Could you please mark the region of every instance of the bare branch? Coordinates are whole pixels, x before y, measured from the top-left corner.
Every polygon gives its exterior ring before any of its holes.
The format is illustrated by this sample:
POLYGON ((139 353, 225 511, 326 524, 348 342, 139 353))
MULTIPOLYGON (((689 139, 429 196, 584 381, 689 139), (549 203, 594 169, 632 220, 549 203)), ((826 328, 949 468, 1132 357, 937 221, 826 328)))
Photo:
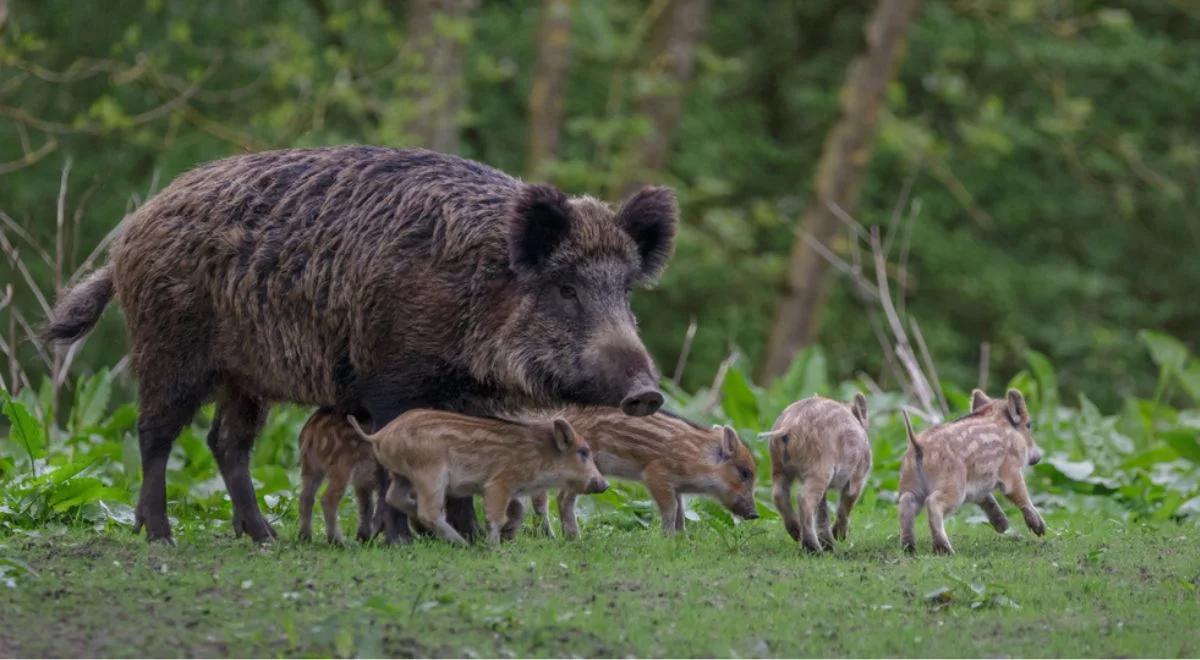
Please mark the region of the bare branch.
POLYGON ((990 367, 990 343, 984 340, 980 345, 979 362, 977 387, 985 392, 988 384, 990 367))
POLYGON ((871 229, 871 245, 875 263, 877 286, 880 297, 880 302, 896 343, 895 348, 896 356, 907 372, 917 399, 929 417, 937 417, 933 404, 933 394, 929 384, 918 365, 906 332, 893 304, 886 273, 886 263, 882 248, 878 227, 871 229))
POLYGON ((44 250, 40 246, 27 231, 15 222, 12 218, 2 211, 0 211, 0 222, 9 228, 13 233, 19 237, 31 248, 32 248, 48 267, 52 267, 53 263, 53 258, 44 250))
POLYGON ((731 352, 721 363, 710 388, 708 400, 703 408, 706 414, 712 411, 721 399, 721 391, 728 371, 737 358, 736 352, 731 352))
POLYGON ((697 329, 697 322, 693 316, 686 331, 683 345, 673 373, 672 380, 676 385, 680 384, 681 379, 697 329))
POLYGON ((19 250, 9 241, 5 232, 0 229, 0 247, 8 259, 21 275, 41 306, 46 316, 50 316, 51 308, 40 288, 20 257, 19 250))
POLYGON ((942 416, 949 415, 949 410, 935 365, 924 339, 918 323, 915 318, 910 317, 909 320, 913 333, 925 367, 930 377, 941 408, 942 416))
POLYGON ((51 135, 42 146, 35 150, 31 151, 27 150, 22 158, 4 163, 0 163, 0 176, 12 173, 32 166, 57 149, 58 143, 56 139, 51 135))
POLYGON ((32 326, 15 305, 9 311, 10 315, 15 318, 21 327, 30 343, 34 346, 35 350, 44 363, 49 373, 53 374, 53 358, 47 353, 32 326))

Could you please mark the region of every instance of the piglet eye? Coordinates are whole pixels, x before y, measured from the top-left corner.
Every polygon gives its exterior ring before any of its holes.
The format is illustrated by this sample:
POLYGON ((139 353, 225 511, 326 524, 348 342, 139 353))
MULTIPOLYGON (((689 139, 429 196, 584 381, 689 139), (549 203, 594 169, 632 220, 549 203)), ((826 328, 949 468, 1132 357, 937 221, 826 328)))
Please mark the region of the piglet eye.
POLYGON ((561 296, 565 299, 577 299, 577 293, 574 287, 567 285, 562 285, 559 290, 561 296))
POLYGON ((744 468, 739 468, 739 474, 740 478, 744 481, 748 481, 752 478, 752 474, 748 469, 744 468))
POLYGON ((578 453, 581 459, 586 460, 588 459, 589 455, 589 451, 586 449, 579 449, 578 453))

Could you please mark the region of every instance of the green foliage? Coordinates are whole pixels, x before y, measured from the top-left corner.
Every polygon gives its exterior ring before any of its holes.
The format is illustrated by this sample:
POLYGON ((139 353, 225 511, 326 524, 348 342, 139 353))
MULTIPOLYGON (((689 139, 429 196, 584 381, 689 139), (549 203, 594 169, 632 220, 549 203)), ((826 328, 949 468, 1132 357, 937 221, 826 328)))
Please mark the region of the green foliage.
MULTIPOLYGON (((1044 356, 1029 350, 1029 370, 1018 373, 1008 385, 1024 391, 1036 421, 1035 435, 1045 459, 1030 471, 1029 484, 1034 497, 1045 506, 1159 520, 1175 518, 1200 519, 1200 407, 1176 409, 1161 402, 1161 389, 1153 400, 1129 398, 1119 414, 1105 415, 1084 395, 1074 407, 1059 403, 1055 369, 1044 356)), ((28 390, 15 398, 3 393, 3 413, 9 427, 0 444, 0 530, 30 530, 58 524, 129 525, 140 474, 133 404, 110 407, 113 374, 104 369, 78 383, 65 430, 36 415, 39 404, 28 390)), ((759 464, 758 511, 765 521, 777 518, 770 494, 769 458, 766 443, 758 438, 792 402, 816 394, 848 401, 862 386, 853 382, 831 385, 823 350, 814 347, 801 353, 786 374, 765 388, 755 385, 737 360, 728 365, 716 396, 705 388, 691 394, 669 384, 669 408, 701 421, 732 426, 747 443, 759 464)), ((221 477, 205 440, 212 412, 206 408, 198 422, 182 431, 168 466, 168 500, 181 526, 202 529, 226 524, 231 512, 221 477)), ((252 474, 262 507, 274 518, 291 518, 298 485, 298 433, 309 412, 290 405, 274 408, 253 450, 252 474)), ((898 394, 868 394, 875 471, 860 506, 889 508, 895 500, 900 462, 906 449, 898 394)), ((607 493, 581 499, 580 509, 588 524, 620 529, 653 528, 659 524, 657 511, 644 486, 616 481, 607 493)), ((687 510, 688 521, 705 523, 734 548, 747 540, 735 519, 715 502, 695 497, 687 510)), ((1172 338, 1144 333, 1165 379, 1169 382, 1196 360, 1172 338)), ((949 397, 965 409, 969 400, 959 391, 949 397)))
MULTIPOLYGON (((1200 18, 1188 3, 1140 2, 1113 8, 1082 0, 1062 3, 983 1, 923 3, 898 78, 892 86, 856 218, 889 228, 905 181, 921 208, 912 227, 907 297, 947 382, 973 382, 980 340, 991 342, 993 375, 1023 368, 1030 348, 1056 365, 1064 399, 1083 393, 1109 411, 1155 382, 1133 330, 1147 326, 1184 338, 1200 323, 1200 304, 1185 283, 1200 281, 1199 236, 1194 210, 1200 205, 1200 139, 1192 129, 1200 110, 1200 18)), ((133 194, 140 198, 200 162, 250 150, 354 142, 409 146, 414 96, 438 88, 413 63, 402 3, 379 0, 215 4, 128 0, 111 3, 13 2, 0 47, 0 107, 0 163, 14 163, 52 137, 55 151, 29 168, 6 174, 0 206, 43 245, 54 244, 53 208, 64 159, 74 162, 66 212, 81 211, 78 235, 67 235, 67 266, 74 266, 121 218, 133 194)), ((635 296, 645 338, 661 364, 673 364, 690 318, 699 323, 683 385, 694 391, 734 345, 746 353, 748 374, 760 358, 824 136, 838 114, 838 92, 850 60, 863 49, 863 23, 872 3, 807 0, 714 4, 697 54, 694 81, 685 89, 667 88, 643 61, 652 32, 648 4, 631 0, 580 0, 575 5, 561 154, 538 173, 569 190, 613 199, 637 166, 632 151, 650 128, 637 103, 651 94, 686 93, 668 166, 646 177, 678 188, 685 218, 674 259, 658 289, 635 296)), ((466 44, 467 107, 459 118, 463 154, 515 173, 526 172, 527 99, 538 42, 537 6, 483 2, 468 20, 436 20, 436 30, 466 44)), ((840 279, 832 283, 820 337, 832 374, 881 373, 882 357, 859 302, 840 279)), ((76 360, 85 370, 115 363, 125 346, 118 315, 109 313, 76 360)), ((1200 365, 1170 376, 1193 398, 1200 395, 1200 365)), ((33 258, 26 264, 45 290, 52 290, 51 266, 33 258)), ((17 286, 17 303, 31 320, 42 315, 28 291, 17 286)), ((7 263, 0 262, 0 281, 19 282, 7 263)), ((849 258, 844 240, 830 247, 849 258)), ((18 350, 34 365, 31 345, 18 350)))

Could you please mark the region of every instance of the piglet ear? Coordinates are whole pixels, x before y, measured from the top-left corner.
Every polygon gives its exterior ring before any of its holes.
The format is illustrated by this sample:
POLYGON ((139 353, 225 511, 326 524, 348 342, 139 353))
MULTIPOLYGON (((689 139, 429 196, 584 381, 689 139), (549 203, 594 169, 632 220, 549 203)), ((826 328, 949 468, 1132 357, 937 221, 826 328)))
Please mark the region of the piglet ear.
POLYGON ((990 400, 982 390, 977 388, 972 390, 971 397, 971 412, 975 412, 990 402, 990 400))
POLYGON ((663 187, 645 187, 628 199, 620 209, 616 221, 635 241, 641 261, 638 276, 639 280, 645 282, 652 281, 660 275, 672 253, 677 224, 678 208, 675 194, 671 189, 663 187))
POLYGON ((510 265, 515 270, 539 270, 555 251, 571 233, 574 225, 573 216, 568 197, 562 192, 548 185, 530 184, 522 187, 510 211, 509 250, 510 265))
POLYGON ((719 462, 726 462, 732 459, 737 453, 737 447, 741 442, 739 437, 734 429, 727 425, 722 427, 722 438, 719 446, 718 459, 719 462))
POLYGON ((565 452, 574 444, 575 438, 574 430, 566 420, 561 418, 556 418, 553 423, 553 436, 555 449, 560 452, 565 452))
POLYGON ((1010 422, 1015 426, 1021 426, 1029 421, 1029 416, 1026 403, 1021 393, 1015 389, 1010 389, 1007 393, 1007 407, 1006 411, 1010 422))
POLYGON ((854 415, 860 422, 864 428, 869 428, 869 418, 867 408, 867 403, 865 397, 861 392, 857 392, 854 397, 852 404, 852 411, 854 415))

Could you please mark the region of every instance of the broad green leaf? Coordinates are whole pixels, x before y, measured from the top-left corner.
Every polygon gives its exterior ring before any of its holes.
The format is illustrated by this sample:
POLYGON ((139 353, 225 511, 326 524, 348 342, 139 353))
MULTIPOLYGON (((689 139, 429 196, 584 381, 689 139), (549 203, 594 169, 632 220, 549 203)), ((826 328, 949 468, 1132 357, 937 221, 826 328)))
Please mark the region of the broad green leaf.
POLYGON ((77 384, 77 392, 72 413, 76 428, 89 428, 101 420, 108 406, 111 390, 111 375, 106 368, 85 379, 81 377, 77 384))
POLYGON ((1160 433, 1160 437, 1181 456, 1195 463, 1200 464, 1200 438, 1195 430, 1183 429, 1177 429, 1160 433))
POLYGON ((727 373, 722 387, 723 395, 722 409, 738 429, 749 429, 756 432, 761 430, 759 419, 759 411, 757 398, 751 389, 742 371, 737 368, 730 368, 727 373))
POLYGON ((1038 401, 1040 412, 1051 413, 1058 401, 1058 388, 1057 379, 1052 365, 1047 357, 1035 350, 1027 350, 1025 356, 1037 381, 1040 397, 1038 401))
POLYGON ((7 397, 1 410, 9 422, 9 437, 16 446, 24 450, 26 457, 35 459, 46 457, 46 437, 45 430, 42 424, 29 410, 24 404, 7 397))
POLYGON ((1188 357, 1188 349, 1182 342, 1166 334, 1148 330, 1143 330, 1138 333, 1139 339, 1148 349, 1155 364, 1162 370, 1170 374, 1178 374, 1182 369, 1188 357))

